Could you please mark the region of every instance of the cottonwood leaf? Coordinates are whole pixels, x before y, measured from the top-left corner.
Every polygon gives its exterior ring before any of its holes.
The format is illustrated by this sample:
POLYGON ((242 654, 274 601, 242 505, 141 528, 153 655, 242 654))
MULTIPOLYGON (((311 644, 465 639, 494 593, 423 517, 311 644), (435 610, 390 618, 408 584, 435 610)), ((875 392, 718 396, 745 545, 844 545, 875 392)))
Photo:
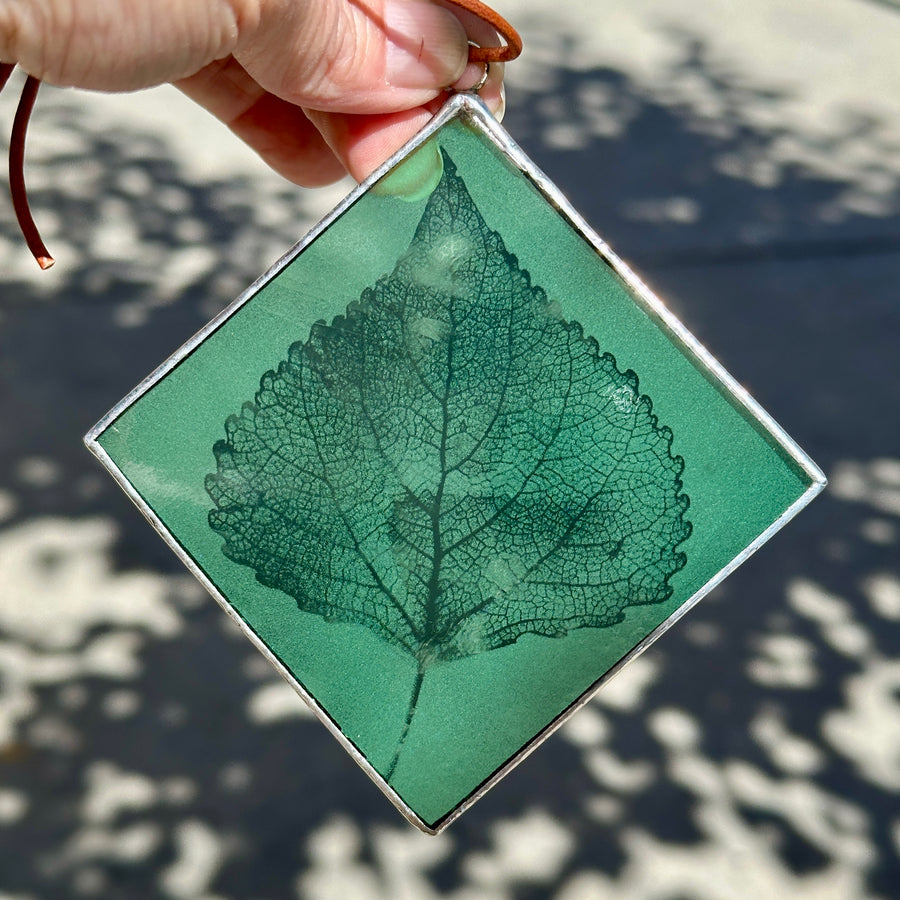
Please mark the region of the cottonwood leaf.
POLYGON ((443 175, 423 214, 408 250, 393 269, 331 323, 315 323, 307 340, 293 344, 277 370, 264 374, 255 400, 225 422, 226 439, 214 445, 217 472, 207 477, 207 489, 215 504, 208 522, 224 539, 225 556, 254 570, 259 581, 293 597, 301 609, 333 621, 361 624, 417 658, 420 671, 410 715, 427 665, 507 646, 527 633, 558 638, 576 628, 610 626, 622 620, 626 606, 664 602, 671 594, 670 577, 686 563, 679 546, 691 533, 680 479, 684 461, 671 453, 672 432, 660 426, 632 371, 622 372, 575 321, 567 321, 485 222, 446 152, 443 175))

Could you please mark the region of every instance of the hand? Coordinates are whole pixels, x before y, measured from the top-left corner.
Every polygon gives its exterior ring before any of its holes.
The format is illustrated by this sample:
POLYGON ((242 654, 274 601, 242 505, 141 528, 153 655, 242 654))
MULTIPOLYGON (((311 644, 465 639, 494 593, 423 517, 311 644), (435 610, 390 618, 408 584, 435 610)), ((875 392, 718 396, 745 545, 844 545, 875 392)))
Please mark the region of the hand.
MULTIPOLYGON (((53 84, 108 91, 130 91, 170 81, 224 122, 279 172, 299 184, 311 186, 333 182, 347 171, 360 181, 422 128, 444 101, 443 88, 475 83, 484 71, 480 65, 467 67, 467 37, 483 45, 497 43, 496 33, 477 17, 431 0, 0 0, 0 61, 19 64, 27 73, 53 84)), ((496 112, 501 106, 502 66, 494 65, 481 95, 496 112)))

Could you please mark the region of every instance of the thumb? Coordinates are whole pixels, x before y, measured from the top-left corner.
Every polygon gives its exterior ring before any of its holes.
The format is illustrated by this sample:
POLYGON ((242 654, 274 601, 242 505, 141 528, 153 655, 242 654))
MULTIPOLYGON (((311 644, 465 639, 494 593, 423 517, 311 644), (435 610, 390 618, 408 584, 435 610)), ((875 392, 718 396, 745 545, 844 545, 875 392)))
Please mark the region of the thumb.
POLYGON ((301 107, 330 112, 351 113, 393 112, 419 106, 456 81, 465 69, 468 51, 466 32, 458 19, 449 10, 425 0, 261 0, 255 26, 243 32, 233 55, 260 86, 285 100, 301 107))

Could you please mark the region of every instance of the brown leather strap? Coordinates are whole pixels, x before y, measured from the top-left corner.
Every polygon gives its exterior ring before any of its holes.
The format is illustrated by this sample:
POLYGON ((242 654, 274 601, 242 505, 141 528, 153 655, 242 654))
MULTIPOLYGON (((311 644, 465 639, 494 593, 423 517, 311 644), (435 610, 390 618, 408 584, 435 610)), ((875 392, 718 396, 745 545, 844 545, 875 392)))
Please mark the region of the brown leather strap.
POLYGON ((505 41, 505 46, 489 47, 470 47, 469 58, 470 62, 490 63, 511 61, 518 57, 522 51, 523 43, 520 36, 510 23, 491 8, 478 0, 444 0, 447 2, 471 13, 492 26, 505 41))
POLYGON ((15 67, 15 64, 5 63, 0 63, 0 92, 2 90, 12 73, 15 67))
MULTIPOLYGON (((42 269, 46 269, 54 265, 54 260, 43 243, 29 207, 24 177, 24 158, 27 127, 40 84, 38 79, 28 75, 15 116, 9 150, 9 180, 13 206, 20 228, 29 249, 42 269)), ((0 92, 4 88, 14 68, 14 64, 2 63, 0 67, 0 92)))
POLYGON ((47 269, 54 265, 55 261, 43 243, 29 207, 24 177, 24 165, 25 139, 27 128, 41 82, 32 76, 28 76, 19 101, 14 121, 9 153, 9 179, 14 210, 21 230, 29 249, 42 269, 47 269))

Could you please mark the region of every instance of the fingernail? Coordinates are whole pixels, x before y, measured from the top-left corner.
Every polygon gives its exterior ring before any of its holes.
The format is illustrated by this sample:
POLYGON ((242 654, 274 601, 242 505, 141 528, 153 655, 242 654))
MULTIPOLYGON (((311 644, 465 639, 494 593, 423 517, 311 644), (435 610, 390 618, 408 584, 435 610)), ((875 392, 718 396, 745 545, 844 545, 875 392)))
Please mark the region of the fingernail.
POLYGON ((474 62, 466 65, 461 76, 452 85, 453 90, 461 92, 472 90, 474 86, 482 82, 485 75, 485 64, 480 62, 474 62))
POLYGON ((506 94, 505 85, 501 85, 499 96, 495 108, 493 103, 489 102, 488 105, 497 121, 502 123, 506 110, 506 94))
POLYGON ((387 0, 384 9, 385 30, 387 35, 386 78, 389 85, 409 89, 439 89, 453 83, 465 68, 468 51, 466 34, 460 22, 452 13, 425 0, 387 0))

